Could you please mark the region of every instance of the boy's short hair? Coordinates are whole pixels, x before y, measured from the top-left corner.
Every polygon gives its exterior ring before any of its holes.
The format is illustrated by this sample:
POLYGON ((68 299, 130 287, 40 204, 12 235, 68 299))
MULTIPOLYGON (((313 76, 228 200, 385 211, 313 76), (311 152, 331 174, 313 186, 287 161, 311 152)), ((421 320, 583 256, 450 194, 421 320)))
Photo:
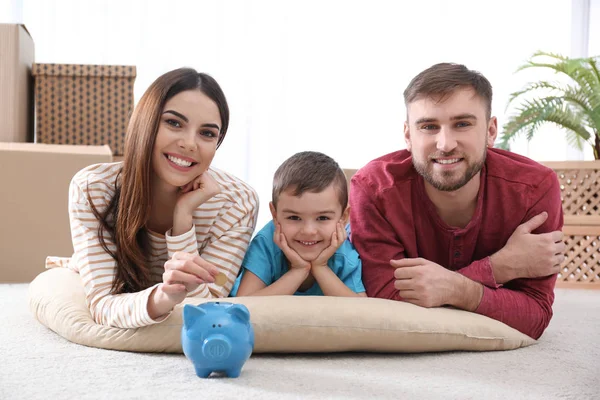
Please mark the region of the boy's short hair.
POLYGON ((336 161, 323 153, 310 151, 297 153, 286 160, 276 171, 273 180, 272 201, 274 206, 276 207, 280 194, 288 189, 293 188, 293 196, 300 196, 306 192, 320 193, 333 184, 338 196, 342 211, 346 209, 348 202, 348 189, 345 174, 336 161))
POLYGON ((440 97, 442 100, 453 93, 455 90, 466 87, 470 87, 483 99, 486 109, 487 118, 491 118, 492 94, 492 87, 487 78, 477 71, 469 70, 465 65, 452 63, 440 63, 434 65, 423 71, 413 78, 404 92, 404 98, 406 106, 415 101, 421 98, 428 97, 440 97))

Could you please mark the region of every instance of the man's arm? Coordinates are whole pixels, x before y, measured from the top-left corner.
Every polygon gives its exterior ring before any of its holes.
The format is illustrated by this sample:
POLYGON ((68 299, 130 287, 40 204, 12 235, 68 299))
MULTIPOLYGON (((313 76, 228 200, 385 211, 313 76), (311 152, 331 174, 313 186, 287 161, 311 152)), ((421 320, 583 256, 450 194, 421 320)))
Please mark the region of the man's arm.
POLYGON ((476 312, 498 320, 536 339, 540 337, 548 325, 552 317, 552 306, 554 299, 554 288, 557 273, 564 258, 564 245, 562 241, 563 214, 559 183, 555 173, 551 172, 536 189, 523 224, 519 228, 526 224, 544 211, 548 213, 547 219, 537 228, 520 233, 524 235, 516 240, 512 240, 518 233, 513 234, 503 249, 491 257, 491 268, 501 275, 507 268, 507 264, 511 263, 510 274, 518 279, 509 280, 502 288, 496 289, 485 287, 481 302, 476 312), (549 253, 557 252, 556 257, 548 258, 547 247, 556 249, 549 253), (503 263, 493 263, 499 259, 497 255, 503 255, 503 263), (536 239, 535 243, 526 239, 536 239))
POLYGON ((502 249, 488 257, 473 262, 469 265, 457 271, 468 278, 479 282, 493 289, 497 288, 506 283, 519 278, 537 278, 557 274, 564 259, 565 246, 562 240, 563 214, 559 183, 554 172, 550 172, 534 191, 533 200, 527 205, 527 212, 524 218, 502 249))
MULTIPOLYGON (((352 240, 363 260, 363 278, 368 296, 401 300, 398 290, 395 286, 396 280, 389 268, 390 259, 397 260, 405 257, 404 248, 396 237, 395 233, 378 208, 372 196, 373 191, 361 186, 361 182, 353 181, 351 196, 351 214, 352 240)), ((515 280, 499 289, 484 288, 480 303, 475 311, 500 321, 534 338, 538 338, 547 326, 552 315, 551 306, 554 298, 553 285, 556 277, 553 275, 545 278, 515 280)), ((548 232, 562 228, 563 220, 559 186, 555 175, 550 174, 538 189, 540 196, 537 202, 529 207, 528 219, 544 210, 548 210, 549 218, 535 233, 548 232)), ((473 290, 463 293, 464 298, 459 301, 453 297, 445 302, 461 308, 461 303, 470 304, 477 300, 474 296, 481 296, 481 292, 470 286, 473 290)), ((437 289, 429 286, 429 293, 437 289)))
MULTIPOLYGON (((543 233, 531 233, 545 223, 548 218, 548 212, 544 211, 518 226, 502 249, 490 256, 476 261, 457 271, 468 278, 481 283, 493 289, 498 288, 503 284, 519 278, 535 278, 553 275, 559 272, 560 266, 564 260, 564 254, 565 246, 562 240, 564 234, 559 230, 543 233)), ((555 219, 560 215, 554 214, 555 219)))
POLYGON ((394 269, 390 264, 390 259, 401 259, 405 257, 404 246, 398 239, 394 230, 379 208, 377 202, 375 189, 369 187, 355 176, 352 180, 349 199, 350 209, 351 240, 359 254, 362 261, 362 278, 368 297, 372 297, 401 300, 394 286, 394 269))
POLYGON ((553 315, 552 306, 554 299, 554 287, 556 279, 556 274, 547 277, 538 279, 521 279, 513 281, 498 289, 484 288, 483 297, 475 312, 497 320, 506 324, 535 339, 539 338, 547 327, 553 315))

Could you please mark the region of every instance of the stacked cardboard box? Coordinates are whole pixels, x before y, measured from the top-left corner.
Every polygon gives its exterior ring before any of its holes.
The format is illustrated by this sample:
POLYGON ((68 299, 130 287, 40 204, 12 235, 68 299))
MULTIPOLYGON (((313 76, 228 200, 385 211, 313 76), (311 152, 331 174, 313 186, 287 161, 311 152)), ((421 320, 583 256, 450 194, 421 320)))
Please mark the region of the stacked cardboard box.
POLYGON ((31 70, 34 59, 34 44, 32 38, 24 25, 14 24, 0 24, 0 142, 33 142, 33 103, 31 70))
POLYGON ((33 73, 35 80, 36 143, 60 144, 100 145, 108 144, 114 155, 123 155, 125 133, 130 115, 133 108, 133 86, 137 69, 133 66, 43 64, 42 64, 33 64, 33 73))
POLYGON ((68 213, 68 190, 71 179, 81 169, 92 164, 112 161, 112 155, 108 146, 88 146, 50 145, 30 143, 0 143, 0 218, 2 229, 0 229, 0 253, 2 257, 0 264, 0 282, 28 282, 44 270, 46 256, 69 256, 73 254, 68 213))
POLYGON ((0 226, 0 253, 2 257, 0 264, 0 282, 29 282, 44 269, 46 257, 51 255, 69 257, 73 253, 68 214, 68 190, 71 179, 80 170, 88 165, 113 161, 112 149, 117 154, 122 154, 125 131, 133 104, 133 83, 135 76, 135 67, 117 66, 34 64, 34 41, 25 26, 17 24, 0 24, 0 226))

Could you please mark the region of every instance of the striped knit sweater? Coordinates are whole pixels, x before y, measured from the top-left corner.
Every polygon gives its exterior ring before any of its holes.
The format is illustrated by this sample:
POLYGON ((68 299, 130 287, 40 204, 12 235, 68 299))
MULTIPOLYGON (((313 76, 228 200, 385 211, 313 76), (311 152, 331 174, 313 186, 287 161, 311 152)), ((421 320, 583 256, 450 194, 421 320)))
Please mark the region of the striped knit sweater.
MULTIPOLYGON (((115 179, 122 166, 122 162, 92 165, 78 172, 71 181, 69 196, 69 213, 74 253, 71 258, 47 257, 46 267, 67 267, 79 273, 86 293, 86 300, 94 320, 99 324, 124 328, 142 327, 158 322, 149 317, 147 307, 149 295, 162 281, 164 263, 178 251, 196 253, 213 264, 228 277, 224 287, 213 284, 203 284, 187 296, 207 298, 228 296, 236 278, 255 227, 259 204, 257 194, 251 187, 234 176, 213 168, 208 171, 221 186, 221 192, 196 209, 193 215, 193 225, 189 232, 173 237, 148 231, 151 246, 150 265, 154 285, 140 292, 111 295, 110 290, 116 271, 116 262, 101 246, 98 235, 98 221, 93 214, 87 195, 101 213, 114 195, 115 179)), ((109 249, 115 250, 114 242, 105 234, 105 241, 109 249)))

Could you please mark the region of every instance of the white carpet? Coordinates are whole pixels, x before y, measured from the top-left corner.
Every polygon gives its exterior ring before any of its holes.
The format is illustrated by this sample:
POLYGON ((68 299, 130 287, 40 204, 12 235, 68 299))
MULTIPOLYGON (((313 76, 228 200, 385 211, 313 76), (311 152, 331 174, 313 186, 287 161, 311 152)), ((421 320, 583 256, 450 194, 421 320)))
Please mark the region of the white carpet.
POLYGON ((406 355, 402 354, 388 354, 254 355, 244 366, 241 377, 236 379, 217 377, 202 379, 195 377, 191 363, 182 355, 144 354, 121 352, 90 348, 70 343, 34 320, 27 307, 27 285, 6 285, 0 285, 0 303, 5 317, 0 322, 0 399, 220 399, 388 399, 600 399, 600 291, 576 290, 556 290, 555 315, 550 326, 537 345, 513 351, 476 353, 464 352, 406 355))

